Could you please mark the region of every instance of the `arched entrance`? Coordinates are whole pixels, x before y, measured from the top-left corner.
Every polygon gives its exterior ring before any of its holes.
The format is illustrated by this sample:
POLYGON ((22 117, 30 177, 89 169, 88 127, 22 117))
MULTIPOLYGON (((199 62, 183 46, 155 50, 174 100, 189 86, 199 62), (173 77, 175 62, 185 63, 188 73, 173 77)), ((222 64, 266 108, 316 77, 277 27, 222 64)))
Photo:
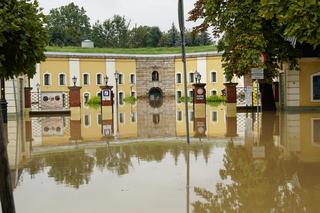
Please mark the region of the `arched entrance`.
POLYGON ((151 107, 156 108, 161 107, 161 106, 163 102, 163 93, 161 89, 157 87, 154 87, 149 90, 149 103, 151 107))

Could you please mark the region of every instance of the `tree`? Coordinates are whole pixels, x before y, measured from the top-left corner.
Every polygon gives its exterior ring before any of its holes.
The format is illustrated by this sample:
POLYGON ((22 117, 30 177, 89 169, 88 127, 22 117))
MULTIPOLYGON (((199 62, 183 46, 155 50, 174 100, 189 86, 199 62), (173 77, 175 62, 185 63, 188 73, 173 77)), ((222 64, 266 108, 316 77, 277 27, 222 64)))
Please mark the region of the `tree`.
POLYGON ((130 32, 130 37, 129 46, 137 48, 138 47, 157 47, 159 43, 162 33, 159 28, 159 27, 140 26, 138 27, 134 27, 130 32))
MULTIPOLYGON (((18 1, 12 0, 0 1, 0 76, 2 80, 15 77, 21 75, 26 75, 31 78, 35 73, 35 64, 45 59, 44 51, 47 44, 47 31, 45 27, 46 18, 45 17, 39 8, 37 1, 22 0, 18 1)), ((3 122, 2 109, 0 104, 0 163, 0 188, 1 186, 0 194, 3 213, 15 213, 14 201, 13 198, 10 173, 6 145, 7 138, 4 132, 5 127, 3 122)))
POLYGON ((150 47, 157 47, 159 44, 160 38, 161 40, 162 33, 160 29, 158 29, 160 28, 155 26, 153 27, 149 27, 149 32, 147 40, 147 46, 150 47))
POLYGON ((307 6, 300 8, 296 5, 302 4, 292 0, 282 1, 278 0, 270 1, 247 0, 243 1, 230 0, 226 1, 222 0, 197 0, 195 7, 190 13, 189 20, 195 21, 199 19, 203 20, 201 24, 194 29, 200 31, 213 27, 213 35, 218 36, 224 34, 218 45, 218 50, 223 51, 223 65, 227 79, 231 80, 234 75, 241 76, 250 72, 251 68, 256 67, 260 67, 264 68, 265 74, 265 80, 259 82, 262 96, 262 106, 263 110, 274 110, 275 108, 271 84, 272 78, 278 75, 278 71, 282 63, 289 63, 292 69, 297 63, 297 58, 301 56, 301 48, 294 48, 288 40, 288 36, 293 36, 300 38, 299 42, 309 42, 310 44, 317 45, 319 40, 317 33, 319 29, 319 16, 318 11, 320 11, 319 4, 313 5, 318 9, 312 9, 307 6), (308 12, 312 14, 306 16, 314 18, 307 23, 297 19, 308 12), (260 57, 263 52, 267 59, 265 62, 261 61, 260 57), (298 29, 299 24, 306 25, 302 31, 298 29), (301 32, 305 36, 299 36, 301 32), (294 10, 296 14, 293 15, 294 10))
POLYGON ((179 46, 181 42, 180 40, 180 36, 178 31, 175 25, 174 24, 173 22, 172 25, 168 32, 168 40, 169 38, 168 43, 169 41, 168 46, 172 47, 179 46))
POLYGON ((92 26, 91 35, 90 37, 96 47, 105 47, 106 45, 106 40, 103 25, 98 21, 92 26))
POLYGON ((68 45, 73 46, 79 46, 84 39, 88 39, 90 34, 90 29, 91 27, 89 22, 89 18, 86 14, 86 12, 83 7, 79 8, 80 7, 72 3, 68 4, 68 5, 57 8, 51 10, 48 16, 49 43, 51 45, 55 45, 64 46, 68 45))

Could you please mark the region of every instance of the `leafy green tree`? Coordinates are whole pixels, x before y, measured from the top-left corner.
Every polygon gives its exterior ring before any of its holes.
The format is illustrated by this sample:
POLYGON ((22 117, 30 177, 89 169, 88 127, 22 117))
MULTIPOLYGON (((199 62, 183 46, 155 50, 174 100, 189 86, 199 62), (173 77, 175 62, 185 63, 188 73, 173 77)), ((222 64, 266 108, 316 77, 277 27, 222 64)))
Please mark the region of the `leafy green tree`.
POLYGON ((8 0, 10 1, 0 2, 0 78, 13 78, 25 74, 31 77, 35 74, 35 64, 45 59, 44 51, 47 44, 47 31, 45 27, 46 21, 45 17, 39 8, 37 1, 22 0, 18 1, 8 0))
POLYGON ((140 27, 135 27, 131 30, 130 34, 130 47, 136 48, 145 47, 147 46, 147 40, 149 36, 149 27, 147 26, 138 26, 140 27))
POLYGON ((72 2, 68 5, 57 8, 51 10, 48 16, 49 43, 51 45, 59 45, 68 46, 66 45, 75 46, 80 46, 81 42, 82 41, 89 38, 90 34, 91 27, 89 22, 89 18, 86 14, 86 12, 83 7, 80 8, 72 2))
POLYGON ((250 0, 241 1, 231 0, 226 1, 222 0, 197 0, 195 7, 190 13, 189 20, 194 20, 203 19, 202 23, 194 30, 205 30, 209 27, 213 27, 213 35, 218 36, 224 34, 218 45, 218 49, 223 52, 223 66, 228 80, 231 80, 234 75, 238 76, 242 76, 250 72, 251 68, 258 67, 264 68, 265 72, 265 80, 259 82, 262 96, 262 106, 263 110, 274 110, 275 108, 271 82, 273 77, 278 76, 278 70, 283 62, 288 63, 293 67, 297 63, 296 59, 300 56, 301 51, 297 48, 294 48, 285 36, 286 26, 270 15, 265 16, 265 10, 259 0, 254 1, 250 0), (262 52, 268 59, 263 63, 260 59, 262 52))
POLYGON ((103 25, 98 21, 92 26, 91 35, 90 37, 96 47, 105 47, 106 45, 106 40, 103 25))
POLYGON ((168 32, 168 40, 169 38, 168 43, 169 41, 168 46, 172 47, 179 46, 181 42, 180 40, 180 36, 179 32, 173 22, 172 25, 168 32))

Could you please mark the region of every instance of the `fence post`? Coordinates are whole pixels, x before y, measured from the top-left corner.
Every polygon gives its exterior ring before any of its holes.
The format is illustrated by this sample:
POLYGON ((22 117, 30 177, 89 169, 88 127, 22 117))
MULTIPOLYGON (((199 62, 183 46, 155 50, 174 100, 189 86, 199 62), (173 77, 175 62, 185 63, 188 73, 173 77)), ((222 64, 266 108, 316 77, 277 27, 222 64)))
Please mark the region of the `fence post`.
POLYGON ((74 86, 68 87, 69 89, 69 104, 71 115, 70 120, 81 120, 81 104, 80 91, 82 87, 74 86))

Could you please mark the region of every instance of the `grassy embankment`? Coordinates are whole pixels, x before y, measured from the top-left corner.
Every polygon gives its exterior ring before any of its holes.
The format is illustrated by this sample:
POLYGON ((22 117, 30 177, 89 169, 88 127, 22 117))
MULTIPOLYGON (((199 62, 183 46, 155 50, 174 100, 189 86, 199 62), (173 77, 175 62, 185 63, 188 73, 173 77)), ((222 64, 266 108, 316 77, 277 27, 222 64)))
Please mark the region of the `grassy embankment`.
MULTIPOLYGON (((45 49, 49 52, 65 52, 86 53, 100 53, 121 54, 177 54, 181 53, 181 47, 170 47, 148 48, 95 48, 91 49, 78 47, 68 47, 70 46, 64 47, 49 46, 45 49)), ((210 46, 206 46, 186 47, 186 49, 187 53, 208 52, 217 51, 217 50, 216 46, 208 45, 210 46)))

